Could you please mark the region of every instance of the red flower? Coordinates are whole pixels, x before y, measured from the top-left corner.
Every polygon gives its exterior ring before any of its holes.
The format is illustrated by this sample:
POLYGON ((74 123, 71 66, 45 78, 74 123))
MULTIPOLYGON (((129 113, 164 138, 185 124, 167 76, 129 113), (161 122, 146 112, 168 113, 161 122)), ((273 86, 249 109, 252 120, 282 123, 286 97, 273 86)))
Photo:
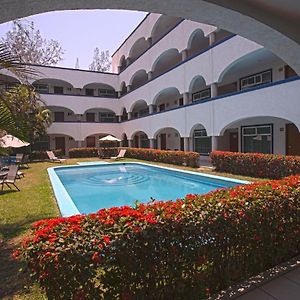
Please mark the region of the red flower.
POLYGON ((107 245, 111 244, 110 243, 110 237, 108 235, 104 235, 103 238, 104 243, 107 245))

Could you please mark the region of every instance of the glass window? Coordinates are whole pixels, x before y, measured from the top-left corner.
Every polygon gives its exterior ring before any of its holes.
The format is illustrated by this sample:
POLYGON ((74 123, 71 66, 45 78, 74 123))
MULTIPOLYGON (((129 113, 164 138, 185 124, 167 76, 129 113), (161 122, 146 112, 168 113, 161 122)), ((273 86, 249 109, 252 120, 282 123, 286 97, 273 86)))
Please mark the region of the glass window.
POLYGON ((54 94, 64 94, 64 88, 60 86, 54 86, 53 90, 54 88, 54 94))
POLYGON ((99 121, 105 123, 111 123, 116 122, 116 118, 114 113, 106 112, 100 112, 99 115, 99 121))
POLYGON ((85 89, 85 94, 88 96, 94 96, 94 89, 85 89))
POLYGON ((262 125, 264 126, 248 127, 243 127, 242 131, 243 151, 243 152, 260 153, 272 153, 272 138, 273 140, 272 131, 272 125, 262 125))
POLYGON ((212 148, 211 141, 211 137, 208 137, 205 129, 201 129, 199 130, 195 130, 194 133, 194 151, 199 153, 202 154, 208 155, 211 152, 212 148))
POLYGON ((192 98, 193 102, 196 101, 197 101, 209 98, 211 97, 210 90, 211 89, 206 89, 195 93, 193 93, 192 98))
POLYGON ((241 90, 247 88, 258 85, 272 82, 272 70, 268 70, 254 75, 249 76, 240 80, 240 82, 241 90))

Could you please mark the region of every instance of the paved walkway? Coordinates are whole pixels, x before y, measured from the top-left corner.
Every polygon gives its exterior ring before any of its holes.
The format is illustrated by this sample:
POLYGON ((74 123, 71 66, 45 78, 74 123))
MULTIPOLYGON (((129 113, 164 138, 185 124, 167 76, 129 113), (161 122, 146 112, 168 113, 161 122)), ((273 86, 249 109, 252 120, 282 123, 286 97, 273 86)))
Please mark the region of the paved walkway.
POLYGON ((297 268, 286 273, 280 276, 245 294, 234 299, 237 300, 300 300, 300 267, 297 268))

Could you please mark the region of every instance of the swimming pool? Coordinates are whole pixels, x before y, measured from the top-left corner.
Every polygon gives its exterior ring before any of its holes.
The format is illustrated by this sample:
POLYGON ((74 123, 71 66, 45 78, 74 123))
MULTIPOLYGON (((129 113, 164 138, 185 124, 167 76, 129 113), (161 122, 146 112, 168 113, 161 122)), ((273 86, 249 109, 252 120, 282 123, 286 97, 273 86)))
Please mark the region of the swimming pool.
POLYGON ((147 202, 152 199, 159 200, 175 200, 183 197, 187 194, 203 194, 218 188, 229 187, 248 182, 221 177, 155 166, 147 164, 135 163, 113 163, 104 165, 70 166, 66 166, 50 168, 48 170, 50 178, 60 210, 63 216, 67 216, 81 213, 85 214, 95 212, 102 208, 107 208, 115 206, 133 205, 136 200, 140 202, 147 202))

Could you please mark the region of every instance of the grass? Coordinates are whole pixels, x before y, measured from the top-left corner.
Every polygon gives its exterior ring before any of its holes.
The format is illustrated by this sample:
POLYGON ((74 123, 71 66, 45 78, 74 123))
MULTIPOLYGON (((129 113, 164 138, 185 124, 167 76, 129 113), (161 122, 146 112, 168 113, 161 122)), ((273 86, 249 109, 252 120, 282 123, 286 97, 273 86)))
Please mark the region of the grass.
MULTIPOLYGON (((46 168, 60 165, 47 162, 38 162, 30 164, 30 168, 24 171, 25 177, 17 181, 17 185, 21 191, 19 192, 12 190, 5 189, 0 195, 0 291, 0 299, 34 300, 47 299, 41 291, 37 284, 32 284, 26 271, 19 272, 19 269, 25 267, 18 262, 13 260, 10 256, 12 251, 19 243, 30 227, 33 222, 41 219, 57 217, 60 215, 51 187, 46 168)), ((262 179, 257 179, 229 174, 216 172, 206 169, 197 169, 160 163, 146 162, 148 163, 199 172, 252 181, 262 179)), ((79 161, 94 161, 98 158, 83 158, 81 159, 68 159, 64 164, 75 164, 79 161)), ((135 159, 127 159, 123 161, 128 161, 143 162, 135 159)))

